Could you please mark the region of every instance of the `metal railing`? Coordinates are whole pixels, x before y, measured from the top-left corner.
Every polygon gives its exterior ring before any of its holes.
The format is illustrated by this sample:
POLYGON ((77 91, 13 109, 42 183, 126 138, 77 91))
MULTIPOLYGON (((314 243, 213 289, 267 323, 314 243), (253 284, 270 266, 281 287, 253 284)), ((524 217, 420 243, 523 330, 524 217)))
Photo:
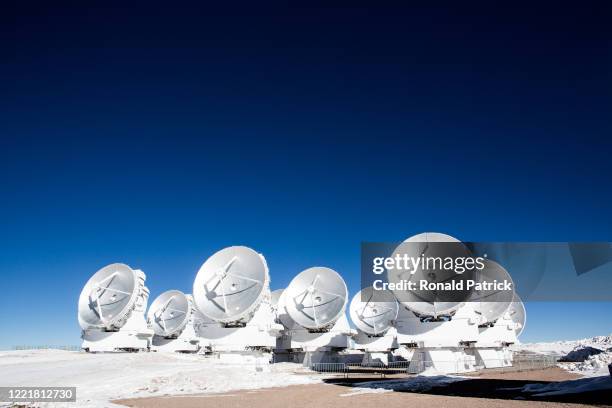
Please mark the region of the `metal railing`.
POLYGON ((388 368, 393 369, 401 369, 408 370, 409 367, 411 362, 409 361, 396 361, 392 362, 389 362, 387 365, 388 368))
POLYGON ((525 357, 516 355, 513 360, 507 359, 493 359, 476 362, 472 359, 468 360, 436 361, 399 361, 385 363, 378 361, 363 363, 314 363, 310 366, 311 370, 319 373, 342 374, 347 377, 351 374, 379 374, 383 377, 389 374, 419 374, 429 369, 436 369, 442 372, 453 374, 464 373, 487 369, 506 371, 519 371, 543 369, 557 366, 558 357, 551 355, 537 355, 525 357))
POLYGON ((330 374, 341 374, 345 377, 347 377, 351 374, 355 375, 359 374, 364 375, 379 375, 382 377, 393 374, 405 374, 410 364, 408 361, 402 361, 400 362, 392 362, 388 364, 381 362, 355 363, 313 363, 310 367, 311 370, 319 373, 330 374))
POLYGON ((559 358, 559 356, 553 355, 537 355, 533 356, 529 355, 515 355, 513 359, 511 367, 518 371, 527 370, 541 369, 553 367, 557 366, 559 358))
POLYGON ((347 364, 343 363, 313 363, 310 368, 314 371, 321 373, 347 373, 347 364))
POLYGON ((347 363, 346 366, 350 368, 384 368, 387 366, 381 361, 370 361, 372 362, 360 363, 347 363))
POLYGON ((47 350, 51 349, 67 351, 81 351, 81 346, 75 345, 16 345, 11 348, 14 350, 24 351, 25 350, 47 350))

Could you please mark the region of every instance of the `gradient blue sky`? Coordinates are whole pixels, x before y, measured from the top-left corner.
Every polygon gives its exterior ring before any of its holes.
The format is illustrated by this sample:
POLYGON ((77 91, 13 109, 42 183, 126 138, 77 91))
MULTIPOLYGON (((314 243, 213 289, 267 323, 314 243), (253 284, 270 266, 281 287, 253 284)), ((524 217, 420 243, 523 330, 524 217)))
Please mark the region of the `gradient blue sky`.
MULTIPOLYGON (((358 289, 360 241, 397 241, 423 231, 441 231, 469 241, 611 241, 612 211, 611 111, 612 105, 612 38, 609 5, 580 4, 576 9, 560 4, 498 9, 486 5, 416 8, 387 4, 378 7, 268 6, 232 4, 232 9, 144 4, 130 8, 90 5, 29 4, 8 6, 0 17, 2 32, 0 119, 0 270, 2 294, 0 298, 1 348, 25 344, 79 344, 76 304, 82 286, 93 272, 108 263, 123 262, 146 271, 152 298, 171 287, 188 292, 203 260, 225 245, 249 245, 265 255, 270 267, 273 289, 285 286, 297 272, 315 264, 333 267, 345 277, 352 294, 358 289)), ((528 325, 522 341, 575 338, 612 333, 612 303, 528 303, 528 325)))

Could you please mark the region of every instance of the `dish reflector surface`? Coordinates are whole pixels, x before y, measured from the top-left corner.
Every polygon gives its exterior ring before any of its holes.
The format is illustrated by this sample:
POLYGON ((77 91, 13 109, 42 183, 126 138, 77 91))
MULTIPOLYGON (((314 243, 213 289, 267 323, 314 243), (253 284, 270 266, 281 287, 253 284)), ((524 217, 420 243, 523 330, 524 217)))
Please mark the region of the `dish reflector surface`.
POLYGON ((78 318, 81 328, 85 330, 93 328, 111 328, 130 312, 136 301, 138 290, 138 278, 136 272, 126 265, 121 263, 115 263, 104 267, 95 273, 88 281, 82 290, 79 299, 78 318))
POLYGON ((270 302, 272 307, 274 308, 278 308, 279 306, 279 301, 285 289, 278 289, 271 292, 271 298, 270 302))
POLYGON ((384 334, 392 325, 398 314, 399 305, 396 301, 380 302, 376 302, 372 300, 374 294, 372 287, 366 287, 356 294, 352 299, 349 308, 350 317, 352 321, 358 329, 367 334, 376 336, 384 334))
MULTIPOLYGON (((442 315, 451 315, 470 297, 471 290, 461 290, 447 291, 441 294, 432 290, 422 290, 416 289, 411 291, 405 290, 393 290, 394 294, 401 303, 419 315, 436 317, 442 315)), ((430 257, 454 257, 468 257, 472 255, 465 245, 455 238, 446 234, 429 232, 415 235, 409 238, 394 251, 392 258, 398 254, 416 258, 421 256, 430 257), (427 245, 430 243, 453 243, 453 245, 427 245)), ((454 280, 465 280, 472 274, 468 273, 458 274, 453 270, 435 269, 425 269, 421 267, 413 271, 393 269, 388 272, 388 282, 399 282, 404 280, 417 282, 424 280, 431 282, 450 282, 454 280)))
POLYGON ((285 308, 290 317, 299 325, 308 329, 321 329, 333 324, 344 312, 348 295, 346 284, 340 275, 332 269, 324 267, 313 267, 303 271, 294 278, 286 289, 283 295, 285 308))
MULTIPOLYGON (((483 318, 483 323, 493 323, 507 311, 514 298, 514 291, 486 290, 474 290, 472 294, 472 304, 474 311, 483 318)), ((483 261, 485 265, 483 270, 475 272, 475 280, 478 282, 492 282, 496 279, 498 282, 507 281, 512 282, 511 276, 502 266, 495 262, 487 259, 483 261)))
POLYGON ((148 312, 147 319, 151 327, 157 336, 167 337, 181 332, 187 324, 191 312, 188 298, 183 292, 176 290, 169 290, 157 297, 151 305, 148 312))
POLYGON ((525 327, 526 323, 526 312, 525 307, 522 301, 519 296, 515 294, 514 299, 508 310, 509 315, 512 320, 516 325, 515 331, 517 337, 521 335, 525 327))
POLYGON ((259 304, 269 284, 268 268, 264 258, 254 250, 243 246, 235 246, 223 249, 211 256, 201 267, 195 279, 193 289, 193 295, 196 306, 203 315, 218 322, 227 323, 236 322, 247 317, 259 304))

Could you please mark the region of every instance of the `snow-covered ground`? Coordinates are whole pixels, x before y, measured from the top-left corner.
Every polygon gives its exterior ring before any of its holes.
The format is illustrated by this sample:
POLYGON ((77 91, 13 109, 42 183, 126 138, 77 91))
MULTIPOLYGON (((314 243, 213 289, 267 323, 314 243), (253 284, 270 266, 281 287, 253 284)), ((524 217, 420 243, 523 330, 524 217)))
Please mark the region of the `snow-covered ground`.
POLYGON ((612 363, 612 335, 608 335, 571 341, 563 341, 544 343, 527 343, 514 346, 515 351, 530 352, 544 354, 553 354, 561 357, 570 358, 573 362, 565 362, 559 363, 559 366, 569 371, 589 377, 604 376, 609 375, 608 364, 612 363), (592 355, 594 351, 601 353, 592 355))
MULTIPOLYGON (((300 365, 285 363, 271 365, 265 364, 233 364, 222 363, 218 360, 197 355, 154 353, 129 353, 89 354, 80 352, 53 350, 31 350, 27 351, 0 351, 0 386, 77 386, 77 406, 97 408, 115 406, 108 401, 116 399, 168 395, 215 393, 243 389, 254 389, 321 382, 320 375, 305 373, 300 365)), ((571 352, 573 356, 587 354, 580 351, 587 347, 593 347, 603 352, 589 356, 582 362, 561 363, 562 367, 590 378, 547 385, 534 383, 529 390, 522 390, 531 394, 575 392, 585 389, 612 388, 612 380, 608 374, 607 364, 612 362, 612 335, 572 341, 523 344, 514 347, 516 351, 553 354, 564 356, 571 352)), ((461 381, 463 377, 445 376, 431 374, 404 379, 358 384, 348 395, 399 390, 423 391, 435 385, 441 385, 445 382, 461 381)), ((48 406, 58 407, 62 405, 53 404, 48 406)), ((65 405, 75 407, 73 403, 65 405)))
POLYGON ((559 366, 569 371, 589 377, 602 376, 609 376, 609 370, 608 365, 612 363, 612 352, 604 352, 599 354, 590 356, 582 362, 577 362, 559 363, 559 366))
MULTIPOLYGON (((79 352, 52 350, 34 350, 32 351, 4 351, 0 353, 0 386, 77 386, 77 406, 94 408, 117 406, 107 401, 115 399, 165 395, 212 393, 243 389, 254 389, 321 382, 315 375, 295 374, 302 366, 289 363, 267 365, 223 364, 217 360, 197 355, 151 353, 110 354, 90 354, 79 352)), ((65 406, 75 407, 74 402, 65 406)), ((57 407, 62 405, 56 404, 48 405, 57 407)))

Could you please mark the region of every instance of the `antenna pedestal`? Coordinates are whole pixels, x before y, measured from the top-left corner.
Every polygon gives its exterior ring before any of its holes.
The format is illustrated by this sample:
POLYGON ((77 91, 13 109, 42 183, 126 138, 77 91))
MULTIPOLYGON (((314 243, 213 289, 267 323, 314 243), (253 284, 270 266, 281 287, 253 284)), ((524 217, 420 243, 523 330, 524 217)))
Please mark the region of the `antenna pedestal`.
POLYGON ((447 321, 423 321, 413 313, 402 308, 396 322, 397 336, 398 343, 414 350, 410 370, 416 373, 430 369, 445 373, 461 373, 475 370, 475 357, 467 352, 468 347, 478 341, 478 322, 469 304, 465 304, 447 321))
POLYGON ((509 349, 509 346, 518 342, 515 329, 516 324, 507 314, 497 320, 493 326, 481 327, 479 329, 478 341, 467 351, 475 357, 477 366, 484 368, 496 368, 512 366, 512 353, 509 349))
POLYGON ((89 352, 105 352, 128 351, 144 351, 148 350, 153 333, 147 329, 140 331, 135 331, 122 329, 116 332, 107 332, 95 329, 89 329, 82 332, 82 338, 83 340, 81 348, 89 352))
POLYGON ((386 352, 397 349, 399 346, 397 340, 397 333, 395 328, 390 328, 384 335, 377 337, 371 336, 358 330, 356 335, 353 338, 354 343, 353 348, 359 350, 367 352, 386 352))
POLYGON ((251 351, 266 352, 271 352, 274 348, 276 344, 276 339, 280 334, 282 326, 274 322, 274 314, 268 300, 264 300, 260 304, 253 316, 244 327, 224 327, 218 322, 200 316, 195 328, 197 336, 200 342, 201 352, 213 353, 242 353, 251 351))
POLYGON ((199 342, 192 324, 190 322, 177 338, 168 338, 156 335, 152 337, 151 351, 164 352, 171 352, 194 353, 198 352, 200 348, 199 342))
POLYGON ((480 327, 479 332, 478 341, 468 351, 476 358, 476 363, 479 367, 492 368, 505 367, 513 365, 513 354, 509 347, 513 344, 519 343, 518 339, 525 327, 526 321, 526 314, 524 306, 519 297, 515 294, 513 301, 503 315, 491 327, 480 327))
POLYGON ((477 368, 496 368, 509 367, 513 365, 512 354, 508 347, 477 347, 468 349, 468 353, 474 356, 477 368))
MULTIPOLYGON (((343 314, 327 332, 312 332, 294 322, 290 323, 290 327, 283 330, 283 335, 276 341, 275 357, 278 356, 279 361, 288 361, 302 363, 307 367, 314 363, 338 362, 339 357, 338 353, 350 347, 349 339, 355 333, 350 328, 346 316, 343 314)), ((288 324, 287 319, 283 319, 284 324, 288 324)))
POLYGON ((410 363, 409 369, 411 373, 417 373, 432 372, 443 374, 465 373, 475 371, 475 358, 467 353, 463 347, 420 347, 415 349, 410 363))
POLYGON ((372 337, 358 330, 356 335, 353 338, 354 343, 353 348, 364 352, 362 361, 362 365, 367 366, 377 366, 382 364, 386 365, 390 362, 394 360, 393 351, 399 347, 397 341, 395 328, 389 328, 385 334, 379 337, 372 337))
POLYGON ((399 344, 417 344, 423 347, 447 347, 452 348, 457 347, 461 347, 466 344, 477 342, 479 338, 478 325, 478 321, 469 304, 465 304, 449 320, 431 321, 423 321, 413 313, 405 309, 401 310, 395 325, 397 332, 397 339, 399 344))
POLYGON ((353 333, 348 323, 346 316, 342 315, 327 332, 313 332, 296 324, 284 330, 282 335, 276 345, 276 348, 280 350, 294 350, 313 351, 324 348, 331 349, 345 349, 349 347, 349 338, 353 333))
POLYGON ((391 351, 383 352, 366 351, 363 356, 362 363, 361 361, 362 366, 369 367, 375 367, 383 365, 387 365, 393 361, 393 355, 391 351))
MULTIPOLYGON (((148 350, 153 336, 153 331, 147 327, 144 317, 144 307, 140 311, 137 307, 129 317, 124 325, 116 331, 106 331, 103 329, 87 329, 82 331, 82 349, 91 352, 137 351, 141 351, 148 350)), ((146 299, 144 303, 146 306, 146 299)))

